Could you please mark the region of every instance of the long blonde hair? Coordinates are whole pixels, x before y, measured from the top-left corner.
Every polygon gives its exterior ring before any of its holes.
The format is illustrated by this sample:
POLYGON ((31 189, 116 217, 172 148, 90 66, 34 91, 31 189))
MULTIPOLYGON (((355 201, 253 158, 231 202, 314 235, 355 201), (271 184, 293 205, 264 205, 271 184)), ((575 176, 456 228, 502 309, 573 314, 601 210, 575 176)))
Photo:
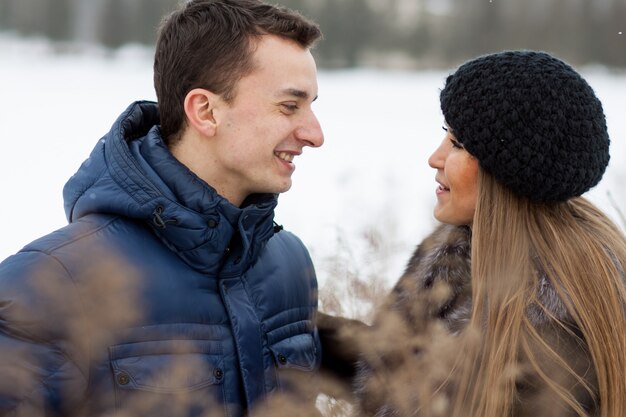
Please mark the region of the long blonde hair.
POLYGON ((472 283, 473 313, 465 335, 468 343, 458 364, 459 379, 453 404, 455 416, 498 417, 515 415, 516 401, 519 397, 516 384, 521 371, 531 371, 560 404, 580 416, 587 416, 586 411, 572 390, 545 368, 546 361, 584 389, 594 401, 601 417, 620 417, 626 415, 626 292, 624 272, 626 264, 626 237, 598 208, 580 196, 559 204, 539 204, 517 196, 481 169, 479 175, 479 191, 472 229, 472 283), (543 313, 547 328, 565 333, 581 343, 587 353, 595 375, 595 379, 574 370, 529 314, 534 307, 543 313), (546 280, 558 296, 565 319, 543 304, 538 290, 542 280, 546 280), (520 358, 524 358, 525 369, 520 370, 520 358))

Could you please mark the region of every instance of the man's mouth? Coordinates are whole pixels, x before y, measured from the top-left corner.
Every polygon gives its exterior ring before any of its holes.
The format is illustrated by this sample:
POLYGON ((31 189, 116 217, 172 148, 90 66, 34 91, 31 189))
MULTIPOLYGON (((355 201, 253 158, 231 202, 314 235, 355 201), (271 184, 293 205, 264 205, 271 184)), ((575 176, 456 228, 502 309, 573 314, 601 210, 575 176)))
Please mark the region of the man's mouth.
POLYGON ((285 152, 275 152, 275 155, 280 159, 287 162, 292 162, 294 158, 295 155, 285 152))

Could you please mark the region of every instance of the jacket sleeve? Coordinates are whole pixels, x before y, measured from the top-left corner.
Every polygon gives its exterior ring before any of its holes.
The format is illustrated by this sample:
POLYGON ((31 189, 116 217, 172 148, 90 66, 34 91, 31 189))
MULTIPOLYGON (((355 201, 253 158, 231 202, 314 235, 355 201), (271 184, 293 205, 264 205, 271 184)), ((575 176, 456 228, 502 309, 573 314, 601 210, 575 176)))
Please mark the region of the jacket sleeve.
POLYGON ((53 257, 40 252, 21 252, 0 263, 0 416, 62 416, 75 407, 86 386, 86 366, 79 365, 85 362, 78 336, 83 331, 78 324, 82 314, 77 290, 64 267, 53 257))
POLYGON ((352 381, 356 374, 356 365, 360 358, 359 343, 359 337, 370 327, 360 321, 318 312, 316 318, 316 323, 321 341, 322 351, 321 371, 325 382, 322 386, 322 391, 326 394, 338 398, 345 398, 351 401, 352 381))

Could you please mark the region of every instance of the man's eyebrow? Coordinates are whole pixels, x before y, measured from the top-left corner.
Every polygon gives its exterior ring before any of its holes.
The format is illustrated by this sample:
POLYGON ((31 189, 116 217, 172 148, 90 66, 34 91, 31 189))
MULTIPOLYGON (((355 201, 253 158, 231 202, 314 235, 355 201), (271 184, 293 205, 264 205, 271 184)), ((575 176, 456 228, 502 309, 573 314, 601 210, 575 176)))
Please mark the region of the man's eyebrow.
MULTIPOLYGON (((281 91, 282 96, 283 95, 288 95, 296 97, 301 99, 305 99, 305 100, 309 98, 309 93, 303 90, 301 90, 293 88, 288 88, 281 91)), ((315 96, 312 101, 313 101, 317 100, 318 96, 315 96)))

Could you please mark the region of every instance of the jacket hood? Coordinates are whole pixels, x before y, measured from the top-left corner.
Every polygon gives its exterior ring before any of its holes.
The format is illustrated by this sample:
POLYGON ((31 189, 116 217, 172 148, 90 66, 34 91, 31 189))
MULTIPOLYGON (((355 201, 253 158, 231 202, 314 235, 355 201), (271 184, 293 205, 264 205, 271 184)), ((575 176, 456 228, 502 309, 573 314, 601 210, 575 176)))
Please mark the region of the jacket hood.
POLYGON ((263 245, 273 234, 273 211, 277 203, 277 194, 252 195, 241 208, 234 206, 180 162, 170 153, 161 137, 158 125, 160 121, 157 104, 148 100, 132 103, 113 125, 110 131, 97 144, 88 158, 66 184, 63 191, 65 211, 68 221, 72 222, 92 213, 112 214, 143 222, 152 229, 163 242, 196 270, 216 273, 235 233, 239 231, 238 248, 240 269, 248 266, 254 259, 263 245))

